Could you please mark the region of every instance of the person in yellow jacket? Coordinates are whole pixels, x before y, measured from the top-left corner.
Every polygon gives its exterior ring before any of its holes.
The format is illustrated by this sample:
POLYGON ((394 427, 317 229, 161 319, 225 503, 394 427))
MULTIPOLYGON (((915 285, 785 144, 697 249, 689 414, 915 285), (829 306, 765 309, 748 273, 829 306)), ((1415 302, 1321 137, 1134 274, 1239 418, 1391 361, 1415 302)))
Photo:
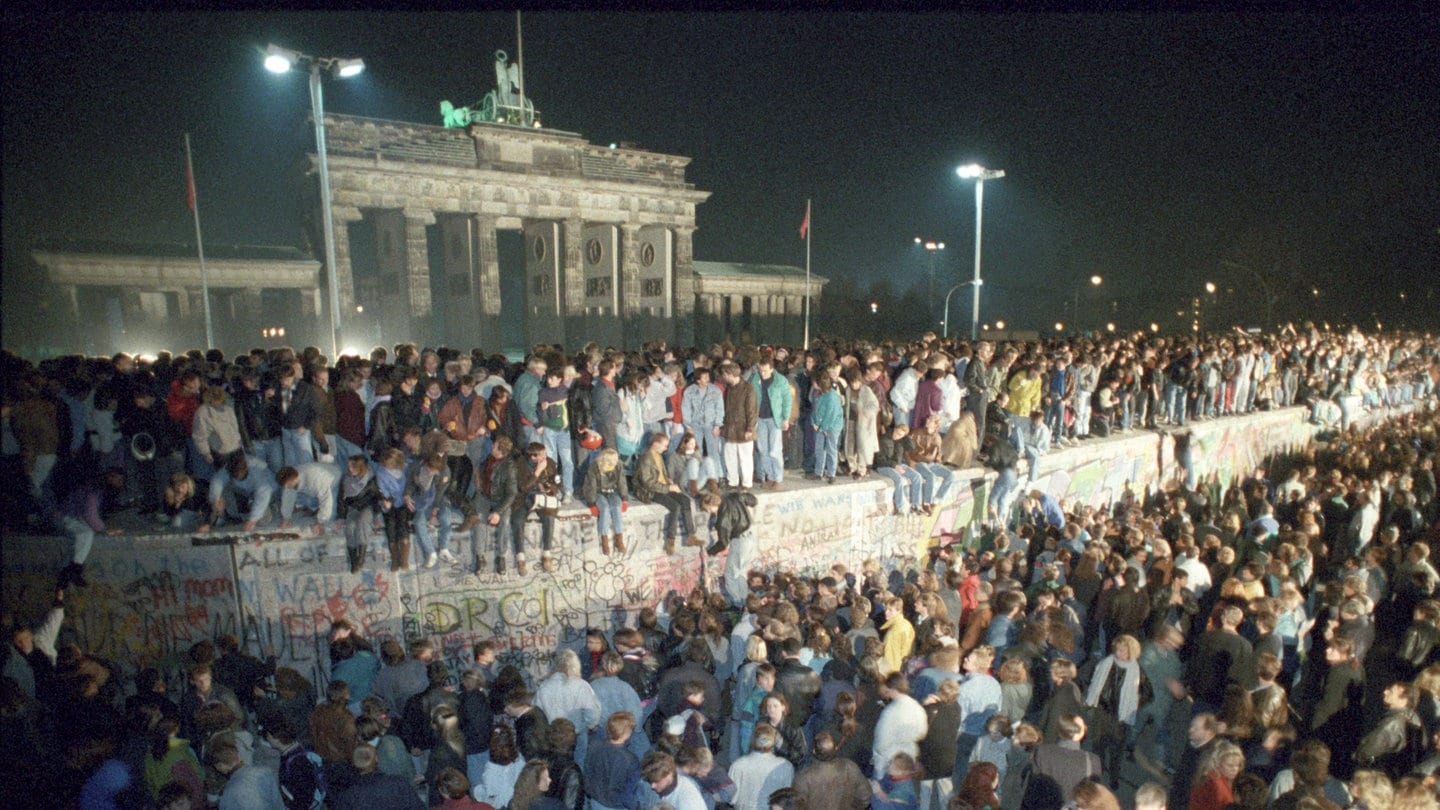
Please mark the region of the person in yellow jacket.
POLYGON ((1007 408, 1011 413, 1027 418, 1032 411, 1040 407, 1043 383, 1038 365, 1031 363, 1021 372, 1012 377, 1007 387, 1010 395, 1010 401, 1007 408))
POLYGON ((904 604, 902 598, 893 596, 884 601, 885 609, 885 621, 880 629, 883 635, 883 648, 882 657, 885 668, 885 673, 902 672, 905 659, 912 653, 916 635, 913 625, 904 617, 904 604))

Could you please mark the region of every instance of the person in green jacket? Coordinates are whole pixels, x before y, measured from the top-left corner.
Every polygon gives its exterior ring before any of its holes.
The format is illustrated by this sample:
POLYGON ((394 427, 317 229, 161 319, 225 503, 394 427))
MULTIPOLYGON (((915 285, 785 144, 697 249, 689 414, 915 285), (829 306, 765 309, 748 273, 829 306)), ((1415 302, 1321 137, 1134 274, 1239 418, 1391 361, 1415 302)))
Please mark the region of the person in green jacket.
POLYGON ((785 375, 776 373, 773 356, 767 353, 762 355, 749 379, 759 401, 758 419, 755 430, 755 440, 758 459, 757 477, 768 488, 777 488, 783 480, 784 463, 783 452, 783 432, 789 429, 794 394, 785 375))
POLYGON ((205 807, 205 801, 201 766, 189 742, 178 737, 179 724, 174 718, 161 718, 151 732, 151 741, 144 760, 144 775, 146 786, 152 798, 159 800, 162 789, 173 782, 185 786, 194 807, 205 807))

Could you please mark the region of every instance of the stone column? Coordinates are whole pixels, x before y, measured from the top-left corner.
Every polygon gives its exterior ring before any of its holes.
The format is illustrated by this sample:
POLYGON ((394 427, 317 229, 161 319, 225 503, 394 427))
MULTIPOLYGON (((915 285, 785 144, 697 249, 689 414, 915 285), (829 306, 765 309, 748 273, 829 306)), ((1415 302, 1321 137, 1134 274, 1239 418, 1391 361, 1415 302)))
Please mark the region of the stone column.
POLYGON ((232 327, 242 334, 254 334, 256 329, 263 328, 260 323, 263 309, 261 289, 256 287, 234 289, 231 294, 233 312, 233 323, 232 327))
POLYGON ((432 300, 426 227, 435 223, 433 211, 405 209, 406 286, 408 294, 409 314, 411 318, 426 318, 431 314, 432 300))
POLYGON ((695 285, 693 263, 693 225, 674 228, 674 260, 671 267, 673 296, 672 315, 675 327, 674 335, 676 344, 682 346, 692 345, 695 340, 695 285))
POLYGON ((479 296, 481 314, 487 316, 499 316, 501 308, 500 275, 497 238, 496 217, 485 215, 477 215, 472 218, 472 226, 475 230, 476 260, 478 275, 476 286, 479 296))
POLYGON ((619 226, 618 241, 618 260, 619 304, 617 315, 621 333, 620 345, 631 349, 638 348, 646 338, 639 321, 641 284, 640 277, 640 225, 625 223, 619 226))
POLYGON ((479 329, 480 345, 489 352, 499 351, 501 347, 499 318, 501 309, 500 270, 499 266, 496 217, 487 215, 476 215, 471 218, 471 227, 474 233, 473 243, 476 251, 475 263, 478 276, 475 281, 479 302, 479 329))
POLYGON ((620 226, 619 245, 620 315, 624 320, 638 315, 640 290, 639 234, 640 226, 627 223, 620 226))
POLYGON ((66 314, 70 323, 79 325, 80 321, 80 310, 78 298, 78 286, 73 284, 58 285, 54 288, 60 303, 66 314))
POLYGON ((363 216, 358 208, 350 207, 332 207, 333 233, 336 263, 335 274, 339 295, 343 326, 345 322, 345 313, 352 312, 355 305, 354 279, 349 241, 349 223, 362 220, 363 216))
POLYGON ((584 221, 577 217, 564 219, 561 225, 563 251, 560 271, 562 288, 560 300, 560 317, 565 326, 565 340, 568 348, 575 349, 584 344, 588 338, 585 333, 584 299, 585 283, 583 262, 584 256, 584 221))
POLYGON ((696 344, 704 344, 714 342, 720 330, 720 306, 719 299, 713 294, 695 295, 698 299, 696 309, 696 344))

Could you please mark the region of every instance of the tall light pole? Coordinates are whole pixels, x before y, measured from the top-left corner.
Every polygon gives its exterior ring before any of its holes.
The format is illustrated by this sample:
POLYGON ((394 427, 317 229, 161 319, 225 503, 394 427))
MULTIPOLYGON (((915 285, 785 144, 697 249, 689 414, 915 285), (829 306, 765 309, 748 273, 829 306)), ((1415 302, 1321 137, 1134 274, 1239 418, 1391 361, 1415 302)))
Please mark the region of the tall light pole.
MULTIPOLYGON (((1211 312, 1209 313, 1213 320, 1213 314, 1216 302, 1215 295, 1217 291, 1217 287, 1215 283, 1211 281, 1207 281, 1204 285, 1204 289, 1209 297, 1206 303, 1211 312)), ((1203 320, 1205 310, 1201 307, 1197 307, 1197 312, 1196 321, 1201 332, 1206 328, 1203 320)))
MULTIPOLYGON (((1080 330, 1080 320, 1078 316, 1078 300, 1083 284, 1076 284, 1072 304, 1072 310, 1071 325, 1078 333, 1080 330)), ((1098 288, 1103 282, 1103 277, 1097 274, 1089 277, 1089 283, 1093 286, 1098 288)))
POLYGON ((925 251, 928 257, 926 301, 928 305, 933 306, 933 301, 936 296, 936 266, 941 252, 945 250, 945 242, 924 239, 918 236, 914 240, 917 246, 925 251))
POLYGON ((975 179, 976 200, 975 259, 974 266, 971 340, 977 339, 980 319, 980 294, 983 283, 981 275, 981 238, 983 199, 983 184, 985 180, 1001 179, 1005 176, 1004 170, 995 170, 987 169, 977 164, 969 164, 956 168, 957 175, 963 179, 975 179))
POLYGON ((1242 271, 1246 273, 1263 288, 1263 292, 1265 296, 1265 323, 1261 326, 1267 330, 1273 328, 1273 314, 1274 306, 1278 299, 1274 285, 1267 275, 1246 264, 1223 258, 1220 263, 1229 268, 1242 271))
POLYGON ((331 353, 332 363, 342 347, 339 288, 336 266, 336 255, 325 130, 321 70, 328 70, 339 78, 353 77, 364 70, 363 60, 354 58, 317 57, 269 44, 263 65, 273 73, 286 73, 297 63, 306 63, 309 67, 309 88, 315 127, 320 188, 320 198, 327 284, 329 288, 331 331, 331 353))

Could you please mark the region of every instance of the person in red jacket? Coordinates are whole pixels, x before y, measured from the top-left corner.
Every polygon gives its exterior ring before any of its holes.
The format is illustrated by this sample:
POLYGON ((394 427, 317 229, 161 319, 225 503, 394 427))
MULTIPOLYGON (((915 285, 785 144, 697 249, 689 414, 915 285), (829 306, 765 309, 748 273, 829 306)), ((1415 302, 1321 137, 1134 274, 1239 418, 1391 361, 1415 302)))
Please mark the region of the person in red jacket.
POLYGON ((185 445, 185 470, 197 479, 209 480, 213 468, 204 462, 201 450, 190 437, 192 433, 195 416, 202 404, 201 392, 203 385, 203 377, 197 369, 190 368, 182 372, 176 380, 172 382, 166 401, 166 413, 170 420, 175 423, 187 438, 185 445))
POLYGON ((202 375, 196 369, 188 369, 172 382, 167 398, 166 407, 167 414, 184 432, 188 436, 192 431, 194 417, 201 404, 202 375))
POLYGON ((1228 742, 1222 742, 1214 748, 1207 759, 1208 763, 1202 763, 1200 770, 1203 776, 1191 789, 1189 805, 1190 810, 1223 810, 1234 801, 1232 786, 1234 780, 1244 768, 1244 754, 1238 746, 1228 742))
POLYGON ((365 405, 360 392, 364 382, 361 372, 353 368, 344 372, 341 378, 340 386, 333 395, 333 404, 336 420, 336 432, 339 446, 338 458, 347 459, 355 455, 364 454, 366 442, 365 405))

